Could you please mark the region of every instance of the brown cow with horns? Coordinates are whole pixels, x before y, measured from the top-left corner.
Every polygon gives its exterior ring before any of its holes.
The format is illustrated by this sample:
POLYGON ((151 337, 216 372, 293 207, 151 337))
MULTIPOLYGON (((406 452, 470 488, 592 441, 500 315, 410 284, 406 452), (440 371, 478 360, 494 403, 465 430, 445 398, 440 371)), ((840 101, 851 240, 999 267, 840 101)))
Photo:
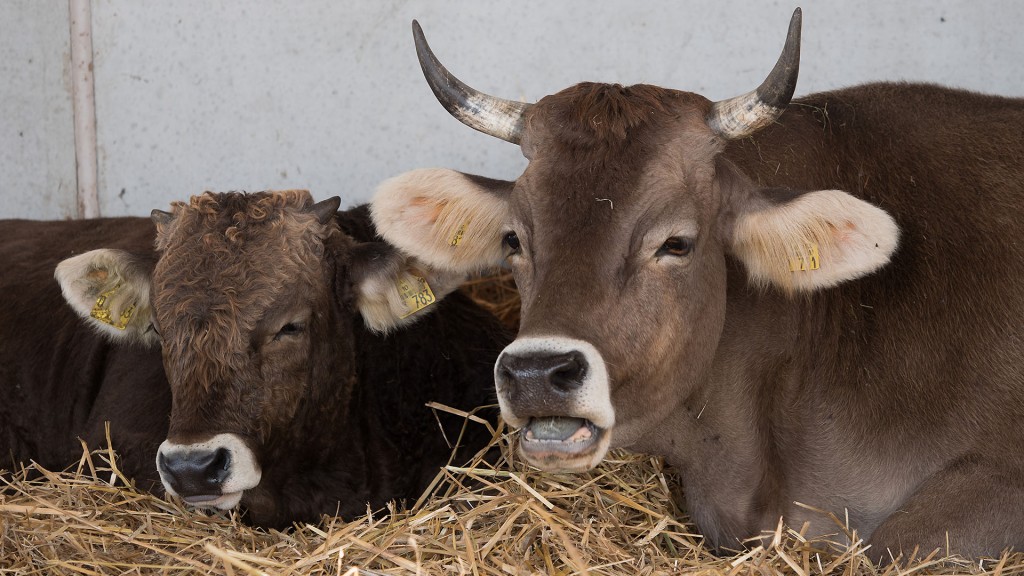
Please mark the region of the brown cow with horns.
POLYGON ((295 521, 316 521, 320 514, 357 515, 395 499, 415 499, 452 456, 451 444, 461 443, 458 458, 468 458, 492 437, 485 426, 424 406, 430 400, 467 411, 493 402, 492 368, 495 358, 510 339, 495 318, 458 293, 427 309, 409 297, 442 297, 459 285, 460 278, 430 275, 425 293, 424 271, 374 235, 366 206, 338 213, 338 197, 315 204, 307 191, 205 194, 175 204, 171 213, 153 211, 155 219, 121 218, 68 222, 5 221, 0 228, 0 259, 6 272, 0 282, 6 305, 0 309, 0 442, 1 468, 28 458, 57 469, 79 460, 79 435, 99 447, 105 421, 111 421, 111 439, 122 456, 121 469, 145 488, 159 484, 196 506, 226 509, 242 504, 251 523, 279 527, 295 521), (53 268, 70 306, 64 305, 53 268))
POLYGON ((399 248, 440 270, 462 273, 504 259, 512 269, 522 297, 521 332, 495 363, 496 386, 504 419, 521 430, 520 447, 526 459, 547 470, 584 470, 598 464, 612 445, 664 455, 683 476, 690 515, 714 547, 738 547, 743 539, 774 529, 781 516, 793 527, 809 521, 812 534, 836 532, 832 522, 796 502, 835 512, 874 547, 877 556, 950 546, 955 553, 992 556, 1024 542, 1024 243, 1018 241, 1024 220, 1024 101, 924 85, 874 84, 813 95, 789 103, 798 77, 800 10, 793 17, 783 54, 763 85, 748 94, 715 103, 695 94, 656 87, 582 83, 528 105, 480 94, 442 68, 414 22, 417 49, 428 83, 449 113, 474 128, 519 145, 530 164, 515 183, 490 181, 445 170, 418 170, 382 184, 371 208, 380 233, 399 248))

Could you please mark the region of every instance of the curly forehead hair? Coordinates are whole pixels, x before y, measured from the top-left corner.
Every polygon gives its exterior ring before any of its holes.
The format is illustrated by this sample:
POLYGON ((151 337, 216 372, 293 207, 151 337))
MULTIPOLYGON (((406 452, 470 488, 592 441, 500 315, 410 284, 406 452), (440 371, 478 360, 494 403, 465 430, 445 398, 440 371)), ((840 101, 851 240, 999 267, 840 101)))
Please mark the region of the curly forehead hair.
MULTIPOLYGON (((232 242, 240 241, 242 233, 251 225, 279 220, 282 214, 290 211, 299 212, 313 205, 313 199, 307 190, 284 190, 261 192, 249 194, 240 192, 217 193, 207 192, 191 197, 188 203, 180 202, 172 202, 173 229, 193 233, 201 227, 206 228, 213 226, 219 221, 224 223, 224 235, 232 242)), ((159 250, 165 249, 169 240, 169 231, 161 228, 157 246, 159 250)))
POLYGON ((206 193, 173 205, 173 216, 159 227, 157 246, 163 253, 157 266, 155 302, 160 323, 165 329, 164 350, 181 364, 172 361, 171 371, 189 373, 190 379, 206 386, 240 369, 248 336, 268 306, 284 293, 314 294, 322 282, 322 265, 315 264, 323 254, 325 239, 331 235, 333 223, 321 224, 316 215, 306 210, 314 204, 310 194, 302 189, 277 192, 241 193, 206 193))

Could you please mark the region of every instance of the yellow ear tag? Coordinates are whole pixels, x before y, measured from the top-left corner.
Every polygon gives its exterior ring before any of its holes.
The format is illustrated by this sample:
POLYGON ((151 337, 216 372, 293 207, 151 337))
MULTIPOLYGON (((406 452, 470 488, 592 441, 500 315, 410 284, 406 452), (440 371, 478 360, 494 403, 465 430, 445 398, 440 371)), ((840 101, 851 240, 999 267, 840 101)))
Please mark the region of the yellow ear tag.
POLYGON ((119 330, 125 330, 135 311, 136 305, 132 304, 123 310, 120 315, 119 319, 115 322, 112 317, 111 310, 107 304, 107 299, 113 296, 120 288, 122 284, 119 283, 111 289, 100 294, 90 314, 92 318, 104 323, 110 325, 119 330))
POLYGON ((820 258, 817 244, 808 244, 805 253, 790 259, 789 263, 791 272, 814 270, 820 269, 820 258))
POLYGON ((399 278, 396 284, 401 298, 405 305, 408 311, 399 318, 405 318, 421 310, 434 303, 436 299, 425 279, 411 274, 399 278))
POLYGON ((449 245, 453 248, 458 246, 461 242, 463 238, 469 223, 468 221, 462 223, 449 240, 449 245))

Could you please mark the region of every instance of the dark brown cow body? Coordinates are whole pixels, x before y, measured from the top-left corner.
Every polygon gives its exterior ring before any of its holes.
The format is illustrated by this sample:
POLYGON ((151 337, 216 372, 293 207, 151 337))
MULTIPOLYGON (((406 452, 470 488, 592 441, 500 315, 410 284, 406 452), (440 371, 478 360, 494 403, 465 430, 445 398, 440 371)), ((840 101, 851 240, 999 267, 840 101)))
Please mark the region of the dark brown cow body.
MULTIPOLYGON (((162 491, 157 470, 158 447, 169 442, 201 442, 220 433, 239 438, 249 454, 220 452, 212 470, 188 460, 204 477, 166 479, 177 494, 197 505, 228 508, 240 501, 247 520, 260 525, 283 526, 295 521, 316 521, 320 514, 356 515, 396 499, 415 499, 453 454, 448 443, 461 438, 464 420, 441 412, 440 420, 425 404, 431 401, 466 410, 493 403, 492 362, 508 338, 495 319, 459 294, 418 315, 418 320, 384 335, 365 326, 362 281, 387 279, 405 270, 405 260, 375 238, 365 208, 334 214, 330 203, 315 231, 287 227, 290 213, 302 214, 312 209, 308 194, 295 192, 279 203, 273 193, 201 196, 206 212, 177 240, 156 236, 152 220, 129 218, 71 222, 5 222, 2 228, 3 288, 7 303, 1 311, 3 404, 0 408, 0 450, 7 463, 32 459, 57 470, 75 462, 81 454, 80 435, 96 447, 103 442, 103 421, 111 421, 112 440, 122 456, 122 469, 142 486, 162 491), (309 306, 304 326, 291 326, 274 340, 248 332, 243 350, 234 350, 201 330, 188 334, 190 320, 239 321, 233 330, 245 333, 245 322, 292 322, 275 317, 295 301, 309 306), (115 287, 106 302, 115 323, 128 303, 137 307, 122 331, 89 317, 98 295, 115 287), (215 500, 245 457, 256 469, 256 485, 239 488, 237 499, 215 500), (307 241, 319 246, 314 254, 281 253, 276 259, 257 260, 256 237, 294 248, 307 241), (195 264, 215 252, 232 223, 241 239, 233 244, 234 251, 206 261, 217 269, 195 264), (243 299, 261 286, 269 292, 249 301, 245 311, 217 308, 228 294, 243 299), (203 366, 225 367, 224 358, 242 362, 203 383, 203 366), (80 252, 57 269, 65 294, 86 323, 65 303, 53 272, 60 261, 80 252), (310 265, 306 278, 287 265, 290 257, 310 265), (159 315, 163 346, 152 328, 151 302, 159 315), (263 215, 260 221, 243 225, 236 214, 263 215), (235 285, 222 272, 240 264, 235 285), (267 282, 282 270, 292 275, 279 284, 267 282), (151 289, 153 271, 164 284, 151 289), (161 263, 174 263, 161 277, 161 263), (299 235, 296 243, 280 236, 299 235)), ((468 423, 456 458, 466 458, 491 438, 484 426, 468 423)))
MULTIPOLYGON (((520 448, 527 459, 546 469, 581 470, 597 464, 611 445, 662 454, 681 472, 692 517, 713 546, 736 548, 743 539, 774 530, 781 516, 794 527, 809 520, 812 534, 836 532, 833 522, 797 503, 837 513, 884 557, 920 547, 973 555, 996 555, 1008 547, 1024 548, 1024 320, 1024 246, 1017 241, 1024 218, 1024 101, 924 85, 876 84, 810 96, 788 104, 787 89, 772 85, 720 104, 697 95, 649 86, 577 85, 531 105, 490 100, 449 76, 418 37, 421 61, 436 94, 454 115, 473 127, 520 144, 530 163, 516 183, 498 183, 443 170, 416 171, 382 184, 372 208, 383 237, 436 268, 465 271, 503 257, 513 270, 523 300, 521 332, 495 365, 499 399, 506 422, 523 429, 520 448), (454 229, 465 244, 449 246, 454 229)), ((793 33, 773 76, 795 78, 793 33)))
POLYGON ((83 451, 79 436, 93 449, 105 445, 105 422, 111 422, 111 439, 120 455, 119 468, 146 490, 160 485, 153 462, 158 445, 166 436, 171 397, 161 364, 159 350, 135 346, 112 346, 68 307, 52 274, 58 262, 82 252, 106 246, 154 256, 153 247, 154 226, 149 218, 108 218, 82 221, 45 221, 11 220, 0 222, 0 291, 5 305, 0 306, 0 445, 0 469, 13 470, 30 459, 51 470, 60 470, 79 460, 83 451))

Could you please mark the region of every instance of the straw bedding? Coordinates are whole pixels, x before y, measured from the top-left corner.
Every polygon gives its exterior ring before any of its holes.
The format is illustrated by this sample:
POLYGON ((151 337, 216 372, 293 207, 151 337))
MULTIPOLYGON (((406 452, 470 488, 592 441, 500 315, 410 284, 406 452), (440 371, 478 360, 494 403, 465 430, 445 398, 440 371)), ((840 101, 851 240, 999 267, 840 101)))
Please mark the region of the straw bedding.
MULTIPOLYGON (((479 459, 442 468, 431 488, 416 502, 405 502, 347 523, 327 516, 317 525, 302 524, 283 532, 249 528, 235 513, 208 514, 134 490, 118 470, 116 454, 106 448, 84 448, 79 464, 59 474, 31 465, 0 477, 0 574, 303 574, 326 575, 429 574, 511 575, 542 574, 673 574, 682 572, 716 574, 1024 574, 1024 553, 973 563, 936 554, 922 558, 905 558, 883 569, 872 564, 862 542, 835 517, 836 536, 808 542, 797 527, 780 526, 769 538, 733 555, 716 557, 707 550, 686 515, 677 479, 659 458, 616 452, 593 472, 576 475, 543 474, 517 459, 511 434, 500 427, 492 433, 504 456, 492 466, 479 459)), ((473 282, 466 289, 512 326, 517 319, 517 304, 509 277, 499 276, 473 282)), ((468 415, 466 426, 490 425, 468 415)), ((452 410, 434 404, 433 410, 452 410)))

